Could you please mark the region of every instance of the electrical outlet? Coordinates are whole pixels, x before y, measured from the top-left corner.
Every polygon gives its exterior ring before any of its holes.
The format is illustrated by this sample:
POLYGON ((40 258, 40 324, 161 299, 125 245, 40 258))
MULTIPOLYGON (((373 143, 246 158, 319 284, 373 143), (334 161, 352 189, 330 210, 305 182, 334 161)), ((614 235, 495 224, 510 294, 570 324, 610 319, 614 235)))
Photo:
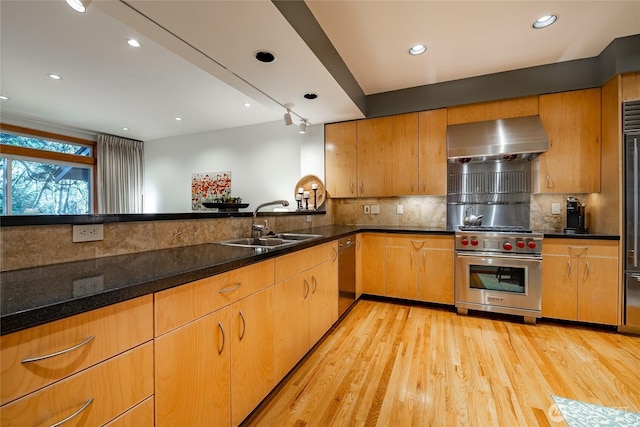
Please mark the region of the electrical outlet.
POLYGON ((364 214, 369 214, 371 213, 370 206, 368 205, 364 205, 364 214))
POLYGON ((73 231, 72 242, 80 242, 99 241, 104 239, 103 232, 103 224, 87 224, 85 225, 73 225, 73 231))
POLYGON ((552 206, 551 211, 552 215, 560 215, 561 211, 560 207, 560 203, 552 203, 552 206))
POLYGON ((371 205, 371 213, 374 214, 380 214, 380 205, 371 205))
POLYGON ((401 215, 403 214, 403 205, 396 205, 396 214, 401 215))
POLYGON ((312 216, 310 215, 306 215, 306 222, 308 223, 312 222, 312 216))

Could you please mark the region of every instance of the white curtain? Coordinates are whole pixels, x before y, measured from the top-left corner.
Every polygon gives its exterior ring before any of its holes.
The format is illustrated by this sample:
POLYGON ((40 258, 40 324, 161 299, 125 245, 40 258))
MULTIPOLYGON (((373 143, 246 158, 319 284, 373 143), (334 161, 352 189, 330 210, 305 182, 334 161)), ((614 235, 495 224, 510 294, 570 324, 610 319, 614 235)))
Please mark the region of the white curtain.
POLYGON ((143 181, 143 142, 100 133, 97 138, 97 159, 98 213, 107 214, 119 214, 142 213, 143 205, 142 201, 143 181))

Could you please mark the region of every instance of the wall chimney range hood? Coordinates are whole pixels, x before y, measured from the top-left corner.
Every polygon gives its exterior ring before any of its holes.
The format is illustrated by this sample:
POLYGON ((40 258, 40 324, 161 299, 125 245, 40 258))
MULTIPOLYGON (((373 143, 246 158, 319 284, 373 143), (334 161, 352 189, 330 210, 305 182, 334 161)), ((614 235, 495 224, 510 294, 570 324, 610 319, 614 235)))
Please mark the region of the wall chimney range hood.
POLYGON ((511 160, 516 158, 531 159, 544 152, 548 151, 549 141, 539 116, 520 117, 485 121, 453 125, 449 125, 447 129, 447 155, 449 160, 467 162, 477 158, 480 160, 501 159, 511 160))

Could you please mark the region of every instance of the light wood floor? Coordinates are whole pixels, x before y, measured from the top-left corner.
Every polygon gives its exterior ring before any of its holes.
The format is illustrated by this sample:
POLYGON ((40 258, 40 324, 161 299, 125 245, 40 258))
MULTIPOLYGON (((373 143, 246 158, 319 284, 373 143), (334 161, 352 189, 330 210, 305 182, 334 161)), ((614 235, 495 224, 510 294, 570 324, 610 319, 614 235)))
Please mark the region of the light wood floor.
POLYGON ((500 426, 560 426, 566 423, 553 421, 552 395, 640 412, 640 338, 570 326, 550 324, 526 325, 515 321, 493 320, 479 316, 459 316, 450 311, 367 300, 360 300, 341 322, 288 377, 267 401, 245 422, 246 426, 500 426))

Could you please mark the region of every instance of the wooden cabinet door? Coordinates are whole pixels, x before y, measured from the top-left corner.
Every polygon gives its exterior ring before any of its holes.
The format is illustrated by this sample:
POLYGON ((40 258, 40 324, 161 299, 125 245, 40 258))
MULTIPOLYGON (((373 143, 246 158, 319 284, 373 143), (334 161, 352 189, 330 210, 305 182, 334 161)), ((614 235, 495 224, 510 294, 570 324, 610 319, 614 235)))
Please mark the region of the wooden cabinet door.
POLYGON ((325 168, 326 172, 325 187, 326 191, 330 197, 335 198, 356 197, 357 171, 357 152, 356 123, 355 121, 325 125, 325 168))
POLYGON ((331 278, 331 262, 324 262, 311 270, 307 276, 311 286, 309 313, 309 348, 313 347, 331 327, 337 318, 338 292, 338 288, 333 285, 331 278), (334 321, 334 313, 336 318, 334 321))
POLYGON ((275 384, 274 375, 274 337, 275 331, 274 312, 274 287, 270 287, 237 302, 231 306, 230 334, 231 348, 231 367, 232 425, 238 425, 260 402, 271 390, 275 384))
POLYGON ((298 361, 306 354, 310 347, 309 330, 309 302, 311 298, 311 284, 303 272, 277 284, 274 288, 275 304, 275 381, 281 380, 298 361))
POLYGON ((447 157, 446 139, 447 119, 447 109, 439 109, 437 110, 424 111, 419 113, 419 157, 418 162, 419 176, 417 194, 426 195, 446 195, 447 157))
POLYGON ((420 251, 419 258, 420 265, 418 287, 418 299, 422 301, 453 305, 454 303, 454 262, 453 239, 451 239, 451 248, 425 248, 420 251))
POLYGON ((217 425, 229 425, 231 421, 230 414, 230 356, 231 352, 230 319, 230 308, 227 307, 185 325, 155 339, 155 380, 156 426, 161 427, 208 425, 215 419, 217 425))
POLYGON ((542 316, 552 318, 570 320, 577 320, 577 284, 578 258, 565 255, 553 254, 543 255, 542 276, 542 316))
POLYGON ((385 295, 392 297, 408 299, 416 299, 417 295, 418 265, 419 259, 418 252, 410 246, 393 246, 387 245, 385 249, 385 270, 386 274, 385 287, 385 295))
POLYGON ((540 96, 540 117, 549 139, 549 151, 539 156, 539 174, 538 191, 544 193, 591 193, 600 191, 600 130, 601 124, 600 101, 600 89, 596 88, 540 96))
POLYGON ((413 195, 418 193, 419 148, 418 139, 418 113, 412 113, 392 116, 393 135, 392 152, 392 195, 397 196, 413 195))
POLYGON ((362 236, 362 283, 363 293, 367 294, 385 296, 385 264, 384 260, 385 248, 385 234, 365 233, 362 236))
POLYGON ((468 105, 456 106, 448 108, 448 125, 509 118, 526 116, 538 115, 539 109, 539 103, 538 96, 523 97, 503 100, 482 102, 468 105))
POLYGON ((390 196, 392 192, 393 159, 392 154, 393 122, 391 116, 357 121, 357 175, 358 181, 357 196, 362 197, 379 197, 390 196))
POLYGON ((579 267, 577 272, 578 282, 577 320, 587 322, 613 325, 617 325, 617 317, 618 285, 617 281, 618 273, 618 265, 617 258, 593 257, 585 256, 579 258, 579 267))

